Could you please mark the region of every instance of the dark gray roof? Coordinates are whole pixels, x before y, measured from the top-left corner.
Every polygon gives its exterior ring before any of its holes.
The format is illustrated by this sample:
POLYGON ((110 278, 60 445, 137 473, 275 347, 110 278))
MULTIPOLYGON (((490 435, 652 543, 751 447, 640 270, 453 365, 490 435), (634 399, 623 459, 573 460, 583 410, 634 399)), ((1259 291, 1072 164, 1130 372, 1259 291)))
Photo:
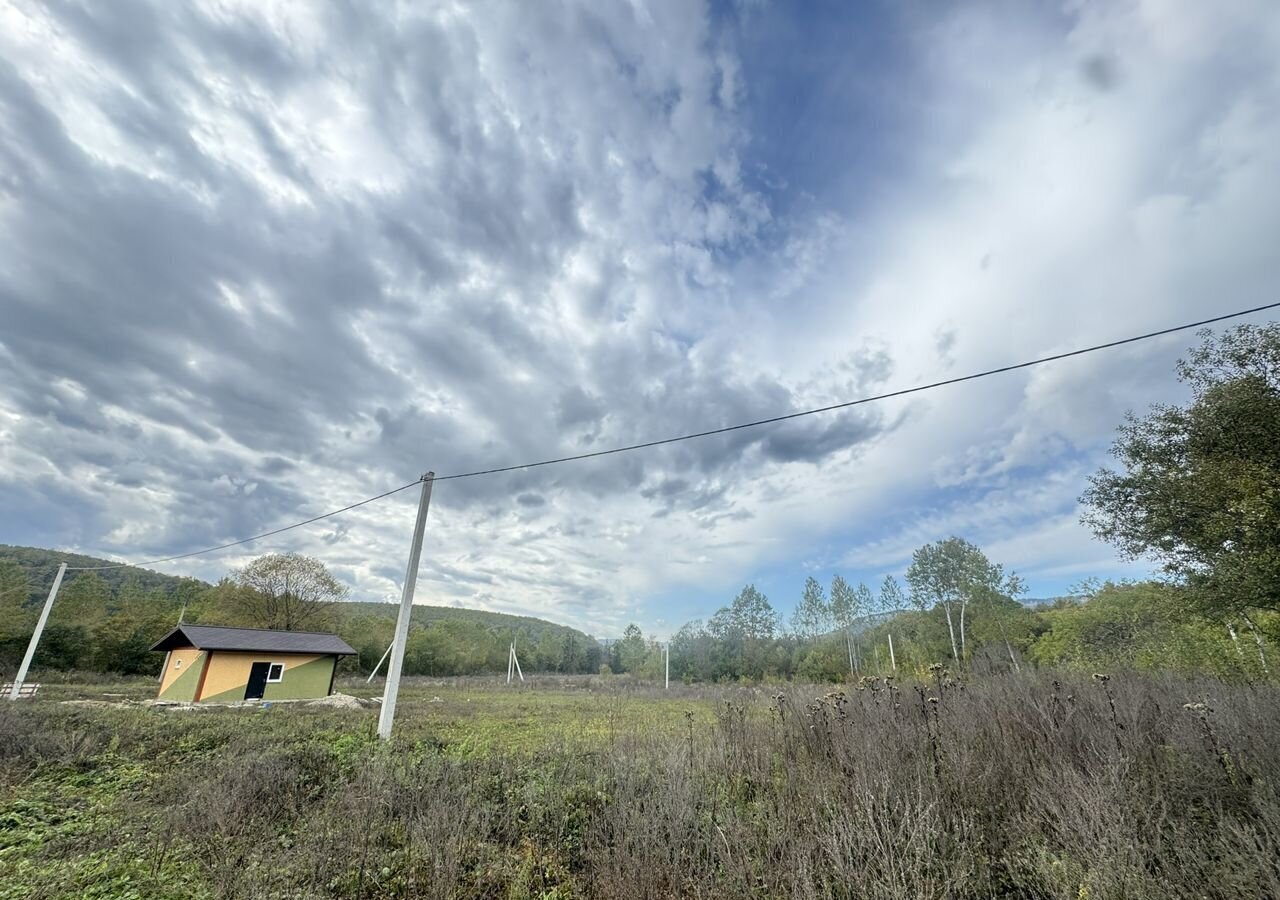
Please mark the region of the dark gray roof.
POLYGON ((263 652, 354 655, 355 651, 336 634, 317 632, 285 631, 220 626, 183 624, 178 626, 153 646, 151 650, 167 650, 192 646, 202 650, 229 650, 263 652))

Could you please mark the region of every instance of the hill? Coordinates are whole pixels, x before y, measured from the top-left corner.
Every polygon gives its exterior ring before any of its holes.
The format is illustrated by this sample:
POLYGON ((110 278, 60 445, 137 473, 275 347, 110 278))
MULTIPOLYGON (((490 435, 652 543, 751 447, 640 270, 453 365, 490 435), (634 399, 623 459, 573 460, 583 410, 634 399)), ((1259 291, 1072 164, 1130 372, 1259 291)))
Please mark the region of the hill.
MULTIPOLYGON (((412 612, 410 637, 406 657, 406 668, 420 674, 469 674, 504 670, 508 644, 515 642, 525 671, 594 672, 600 663, 599 644, 589 635, 576 629, 533 617, 454 607, 415 605, 412 612)), ((372 669, 389 643, 399 607, 397 603, 362 602, 352 601, 340 605, 337 631, 359 652, 355 661, 362 670, 372 669)))
MULTIPOLYGON (((0 563, 7 560, 13 562, 26 574, 30 587, 29 602, 41 601, 46 597, 54 579, 59 563, 66 562, 71 567, 84 567, 117 565, 114 561, 58 550, 0 544, 0 563)), ((143 568, 125 566, 120 568, 104 569, 96 572, 106 583, 114 595, 128 582, 133 581, 140 590, 147 593, 155 591, 171 596, 183 587, 205 589, 211 585, 197 579, 168 575, 143 568)), ((75 577, 77 573, 69 571, 64 582, 75 577)))
MULTIPOLYGON (((413 608, 411 622, 413 626, 426 626, 433 623, 450 621, 482 624, 486 627, 512 631, 540 631, 544 629, 572 631, 586 638, 590 636, 573 628, 535 617, 456 607, 450 607, 416 604, 413 608)), ((399 604, 390 602, 350 601, 341 606, 343 617, 354 617, 364 615, 385 618, 393 622, 398 615, 399 604)))
MULTIPOLYGON (((252 624, 231 621, 217 602, 213 585, 197 579, 174 576, 128 565, 86 573, 67 572, 37 663, 59 668, 78 667, 147 672, 159 661, 147 653, 147 645, 175 623, 182 607, 188 621, 215 624, 252 624), (105 634, 126 631, 130 649, 126 659, 105 634)), ((516 642, 525 671, 588 672, 599 668, 599 651, 594 639, 581 631, 534 617, 461 608, 414 605, 406 662, 407 674, 468 674, 504 671, 508 644, 516 642)), ((0 628, 0 669, 13 662, 25 647, 37 608, 47 595, 60 562, 87 567, 113 565, 111 560, 41 548, 0 545, 0 594, 6 581, 20 586, 24 575, 29 588, 25 603, 19 603, 11 627, 0 628)), ((352 601, 334 607, 331 627, 359 652, 345 666, 366 671, 376 664, 391 639, 399 606, 395 603, 352 601)))

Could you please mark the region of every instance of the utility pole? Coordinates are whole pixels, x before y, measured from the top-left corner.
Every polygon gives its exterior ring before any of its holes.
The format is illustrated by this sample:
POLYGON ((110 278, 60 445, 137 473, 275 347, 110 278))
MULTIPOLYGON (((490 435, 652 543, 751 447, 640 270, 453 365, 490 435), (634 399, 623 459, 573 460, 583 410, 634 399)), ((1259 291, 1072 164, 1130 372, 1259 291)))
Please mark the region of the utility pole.
POLYGON ((394 638, 393 641, 388 647, 372 671, 366 682, 367 684, 371 683, 373 679, 381 668, 382 665, 390 654, 394 645, 394 638))
POLYGON ((46 601, 42 609, 27 649, 16 676, 14 680, 10 695, 10 700, 18 700, 22 685, 33 659, 52 607, 67 568, 65 561, 60 565, 46 601))
POLYGON ((379 737, 384 741, 390 739, 404 658, 423 538, 434 478, 434 472, 428 472, 422 478, 422 488, 401 602, 378 725, 379 737))
POLYGON ((509 644, 508 664, 508 668, 506 682, 509 685, 512 681, 514 665, 514 643, 509 644))
POLYGON ((896 673, 896 661, 891 630, 888 634, 888 642, 889 652, 891 660, 891 664, 893 672, 896 673))
POLYGON ((669 673, 670 641, 668 640, 664 647, 664 689, 669 689, 669 673))
MULTIPOLYGON (((512 642, 510 649, 510 658, 516 673, 519 677, 522 684, 525 680, 518 660, 514 642, 512 642)), ((511 672, 509 665, 508 682, 510 683, 511 672)))

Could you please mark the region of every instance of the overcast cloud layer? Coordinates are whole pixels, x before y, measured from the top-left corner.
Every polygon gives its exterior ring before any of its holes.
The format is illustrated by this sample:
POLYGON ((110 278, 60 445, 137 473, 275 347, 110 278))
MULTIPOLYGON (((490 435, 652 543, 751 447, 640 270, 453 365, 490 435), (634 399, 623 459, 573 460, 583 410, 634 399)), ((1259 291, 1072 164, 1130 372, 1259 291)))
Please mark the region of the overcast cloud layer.
MULTIPOLYGON (((1276 300, 1280 271, 1280 14, 1272 2, 1114 2, 1007 8, 828 10, 695 3, 413 4, 371 12, 267 3, 17 3, 0 6, 0 540, 137 560, 179 553, 276 527, 413 480, 695 431, 1016 361, 1276 300)), ((1076 500, 1125 410, 1180 397, 1171 368, 1190 334, 887 404, 618 457, 436 486, 418 596, 424 601, 528 612, 610 635, 632 619, 659 633, 712 611, 751 579, 788 610, 807 573, 874 579, 902 570, 914 546, 956 533, 977 541, 1045 596, 1084 576, 1133 574, 1079 525, 1076 500)), ((410 492, 250 548, 158 567, 214 579, 259 551, 297 550, 319 556, 368 600, 398 595, 416 495, 410 492)))

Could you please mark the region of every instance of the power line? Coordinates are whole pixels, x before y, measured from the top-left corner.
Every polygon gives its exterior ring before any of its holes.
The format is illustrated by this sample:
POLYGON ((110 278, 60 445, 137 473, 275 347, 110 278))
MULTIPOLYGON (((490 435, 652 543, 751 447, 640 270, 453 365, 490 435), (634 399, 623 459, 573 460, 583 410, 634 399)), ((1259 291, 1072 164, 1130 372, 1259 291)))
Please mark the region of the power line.
POLYGON ((696 439, 785 421, 898 397, 1044 364, 1097 351, 1134 343, 1280 307, 1280 301, 1261 306, 1135 336, 993 369, 849 401, 694 433, 604 450, 528 463, 435 477, 436 481, 467 478, 514 471, 606 456, 696 439))
POLYGON ((124 563, 100 566, 68 567, 68 571, 93 571, 131 567, 149 566, 153 564, 184 559, 229 548, 272 536, 340 514, 379 500, 419 484, 421 478, 396 488, 335 510, 273 530, 216 546, 173 556, 136 563, 124 563))
MULTIPOLYGON (((519 464, 437 476, 434 481, 455 480, 517 471, 608 456, 712 436, 791 420, 913 394, 1113 348, 1193 329, 1280 307, 1280 301, 1134 336, 1009 365, 844 402, 702 431, 603 450, 519 464)), ((392 495, 421 483, 422 478, 341 508, 273 530, 216 546, 143 562, 84 567, 68 567, 68 571, 91 571, 150 565, 189 558, 241 545, 283 533, 357 508, 392 495)))

